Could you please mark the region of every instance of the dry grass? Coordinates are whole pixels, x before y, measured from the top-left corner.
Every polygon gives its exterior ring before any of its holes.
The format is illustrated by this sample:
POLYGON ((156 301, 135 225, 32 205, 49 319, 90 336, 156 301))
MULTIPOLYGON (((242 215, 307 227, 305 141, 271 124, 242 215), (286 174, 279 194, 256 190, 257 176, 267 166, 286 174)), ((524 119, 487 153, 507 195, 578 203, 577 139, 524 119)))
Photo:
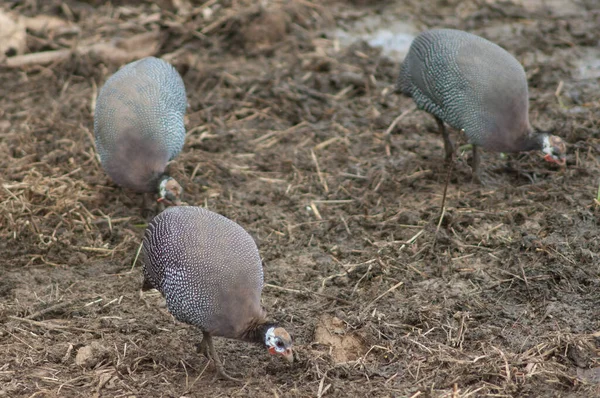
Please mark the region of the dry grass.
POLYGON ((82 3, 16 3, 14 11, 24 16, 53 15, 68 23, 65 31, 29 29, 26 42, 30 53, 69 50, 68 58, 0 70, 0 247, 4 255, 0 261, 0 396, 22 397, 85 396, 378 396, 439 397, 514 396, 593 396, 598 393, 600 273, 597 192, 599 165, 598 82, 575 80, 569 73, 571 59, 597 39, 598 12, 566 17, 569 26, 581 26, 585 34, 567 29, 563 20, 529 12, 527 21, 467 1, 456 14, 453 2, 413 1, 376 5, 403 18, 417 15, 425 26, 466 27, 494 39, 519 56, 530 75, 532 120, 544 127, 555 126, 570 145, 568 169, 558 170, 542 164, 536 153, 505 157, 486 152, 483 165, 493 183, 485 187, 471 184, 467 155, 460 153, 448 187, 444 216, 439 217, 445 178, 441 138, 434 134, 435 123, 419 110, 398 116, 413 105, 410 100, 391 93, 398 66, 364 44, 338 50, 334 41, 318 33, 336 22, 374 11, 344 2, 276 1, 208 1, 201 2, 167 1, 159 3, 117 2, 92 8, 82 3), (71 50, 119 38, 123 40, 150 32, 157 37, 144 48, 173 62, 184 77, 190 102, 186 147, 170 166, 172 174, 184 185, 187 203, 206 206, 239 222, 256 238, 265 262, 266 284, 263 296, 270 313, 295 331, 299 361, 291 367, 268 359, 262 349, 228 341, 216 341, 227 368, 244 376, 245 385, 212 382, 213 367, 193 351, 197 333, 171 319, 158 294, 139 295, 140 271, 133 263, 148 216, 141 211, 142 197, 113 186, 96 161, 91 130, 96 91, 120 63, 99 53, 71 50), (492 30, 510 23, 521 33, 492 30), (332 335, 325 343, 314 336, 332 335))

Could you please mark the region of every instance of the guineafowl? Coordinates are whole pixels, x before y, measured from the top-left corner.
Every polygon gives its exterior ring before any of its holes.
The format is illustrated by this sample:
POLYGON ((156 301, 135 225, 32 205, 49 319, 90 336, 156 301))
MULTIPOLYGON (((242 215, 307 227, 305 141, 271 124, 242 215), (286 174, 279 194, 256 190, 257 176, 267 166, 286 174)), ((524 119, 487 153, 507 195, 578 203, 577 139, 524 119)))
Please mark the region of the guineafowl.
POLYGON ((401 67, 396 89, 413 98, 418 108, 433 114, 443 137, 447 161, 451 159, 454 152, 453 144, 444 126, 444 122, 456 129, 464 131, 473 147, 473 179, 480 181, 478 146, 496 152, 515 152, 535 150, 543 150, 547 161, 565 165, 566 146, 561 138, 544 132, 536 132, 529 123, 528 108, 528 86, 524 69, 514 57, 498 45, 480 37, 463 31, 448 29, 435 29, 421 33, 415 38, 401 67))
POLYGON ((183 148, 185 136, 184 117, 187 105, 185 88, 182 79, 174 67, 165 61, 151 56, 128 64, 112 75, 100 90, 96 104, 94 120, 95 142, 102 166, 115 183, 123 187, 139 192, 159 192, 159 200, 168 204, 180 204, 182 189, 179 183, 165 173, 166 166, 183 148))
POLYGON ((234 379, 226 373, 213 345, 212 336, 219 336, 261 344, 272 354, 281 356, 293 362, 292 340, 288 332, 274 322, 268 321, 260 302, 263 285, 263 270, 260 256, 254 240, 241 226, 223 216, 200 207, 186 206, 169 207, 154 218, 150 223, 145 233, 141 255, 144 277, 143 291, 154 287, 164 295, 168 310, 177 320, 198 327, 203 333, 203 340, 197 349, 214 361, 218 376, 228 379, 234 379))

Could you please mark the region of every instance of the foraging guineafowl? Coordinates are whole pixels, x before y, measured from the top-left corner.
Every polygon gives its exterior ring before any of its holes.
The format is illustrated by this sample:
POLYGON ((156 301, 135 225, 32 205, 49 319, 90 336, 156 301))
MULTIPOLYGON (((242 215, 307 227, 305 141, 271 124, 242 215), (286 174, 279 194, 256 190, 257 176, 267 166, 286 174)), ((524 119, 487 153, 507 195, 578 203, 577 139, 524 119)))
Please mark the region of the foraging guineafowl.
POLYGON ((259 253, 252 237, 239 225, 225 217, 200 207, 180 206, 166 209, 151 221, 145 233, 141 257, 143 265, 144 279, 143 289, 156 288, 164 295, 168 309, 177 320, 196 326, 203 332, 203 339, 198 349, 214 362, 218 375, 228 379, 234 379, 226 374, 213 346, 212 335, 258 343, 265 346, 271 354, 281 355, 289 361, 293 361, 292 340, 287 331, 273 322, 268 321, 260 302, 263 285, 263 271, 259 253))
POLYGON ((528 108, 528 88, 526 76, 522 66, 512 55, 494 43, 475 35, 463 31, 448 29, 436 29, 421 33, 414 40, 402 65, 396 89, 413 98, 418 107, 432 114, 435 118, 443 136, 447 160, 451 158, 454 151, 452 142, 444 126, 444 121, 455 129, 463 130, 473 147, 473 170, 475 179, 479 180, 479 161, 478 146, 490 151, 511 152, 542 150, 547 161, 565 165, 566 146, 561 138, 544 132, 535 132, 529 123, 528 108))
POLYGON ((102 166, 116 184, 138 192, 159 192, 160 196, 159 200, 172 204, 180 204, 181 186, 172 178, 165 174, 166 164, 180 152, 184 144, 185 134, 184 119, 187 103, 184 84, 178 72, 168 62, 152 57, 147 57, 126 65, 110 77, 100 91, 97 100, 94 119, 95 142, 102 166))

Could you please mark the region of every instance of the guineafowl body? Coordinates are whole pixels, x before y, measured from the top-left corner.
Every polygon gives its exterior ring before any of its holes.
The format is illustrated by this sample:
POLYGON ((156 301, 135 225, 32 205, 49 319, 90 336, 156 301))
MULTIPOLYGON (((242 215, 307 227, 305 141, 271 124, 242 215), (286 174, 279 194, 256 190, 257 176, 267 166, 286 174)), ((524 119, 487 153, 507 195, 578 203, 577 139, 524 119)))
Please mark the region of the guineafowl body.
POLYGON ((458 130, 463 130, 474 148, 480 146, 488 151, 515 152, 539 149, 552 156, 555 161, 564 158, 565 146, 560 138, 543 133, 535 133, 529 123, 528 108, 528 87, 525 71, 519 62, 503 48, 483 38, 463 31, 448 29, 435 29, 421 33, 415 38, 402 65, 396 89, 413 98, 418 107, 434 115, 444 135, 447 157, 452 152, 452 145, 444 129, 443 122, 458 130))
POLYGON ((164 176, 167 162, 174 158, 182 149, 185 137, 184 117, 187 104, 185 88, 181 77, 172 65, 158 58, 148 57, 128 64, 111 76, 100 90, 96 103, 94 125, 96 146, 103 168, 116 184, 138 192, 150 192, 157 191, 164 176))
MULTIPOLYGON (((263 284, 263 270, 260 256, 254 240, 241 226, 223 216, 200 207, 179 206, 166 209, 152 220, 145 233, 141 257, 146 287, 154 287, 164 295, 168 309, 177 320, 196 326, 203 331, 208 350, 213 351, 211 336, 218 336, 254 342, 267 346, 272 354, 280 354, 291 361, 291 338, 285 330, 266 320, 260 301, 263 284)), ((214 352, 212 356, 216 363, 219 359, 214 352)))
POLYGON ((263 270, 257 246, 251 236, 239 225, 223 216, 200 207, 183 206, 166 210, 152 220, 144 237, 143 250, 144 276, 151 285, 164 294, 169 311, 180 321, 191 324, 212 334, 232 338, 237 336, 252 317, 263 316, 260 300, 263 283, 263 270))

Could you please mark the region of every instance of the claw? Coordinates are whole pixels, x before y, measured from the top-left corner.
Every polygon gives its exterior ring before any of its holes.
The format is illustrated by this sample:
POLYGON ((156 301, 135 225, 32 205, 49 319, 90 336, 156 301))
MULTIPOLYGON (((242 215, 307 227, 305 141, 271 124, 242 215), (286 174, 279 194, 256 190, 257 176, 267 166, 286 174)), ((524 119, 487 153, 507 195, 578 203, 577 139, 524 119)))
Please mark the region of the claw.
POLYGON ((233 377, 226 373, 222 364, 217 354, 212 341, 212 337, 208 332, 203 332, 203 340, 197 346, 198 352, 203 352, 208 359, 213 361, 216 371, 215 378, 219 378, 224 380, 238 382, 239 384, 242 380, 233 377))
POLYGON ((223 380, 236 382, 241 384, 242 380, 231 376, 227 373, 225 371, 222 366, 221 367, 217 367, 215 377, 223 380))
POLYGON ((204 338, 201 342, 196 344, 196 349, 197 353, 204 355, 207 359, 210 359, 207 347, 207 344, 205 339, 204 338))

